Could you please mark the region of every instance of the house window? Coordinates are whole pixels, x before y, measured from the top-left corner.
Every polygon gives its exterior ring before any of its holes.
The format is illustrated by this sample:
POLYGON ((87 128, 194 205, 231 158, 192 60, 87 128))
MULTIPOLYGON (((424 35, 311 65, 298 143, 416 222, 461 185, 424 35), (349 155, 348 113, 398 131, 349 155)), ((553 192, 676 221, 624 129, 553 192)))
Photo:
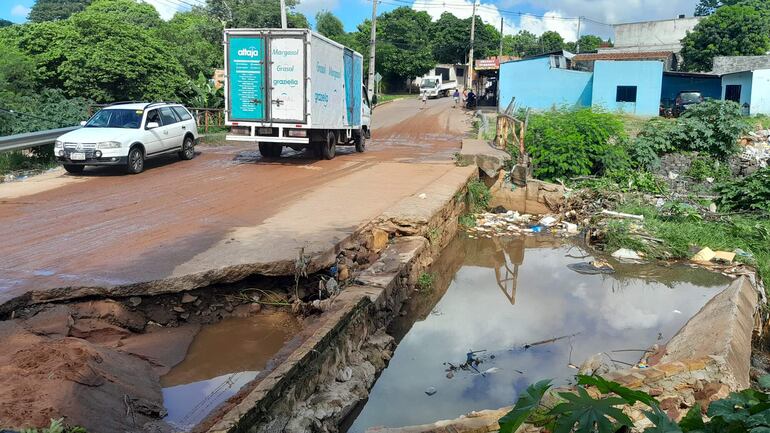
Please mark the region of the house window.
POLYGON ((725 89, 725 100, 732 101, 740 103, 742 86, 740 85, 727 85, 725 89))
POLYGON ((635 103, 637 100, 637 86, 617 86, 616 98, 616 102, 631 102, 635 103))

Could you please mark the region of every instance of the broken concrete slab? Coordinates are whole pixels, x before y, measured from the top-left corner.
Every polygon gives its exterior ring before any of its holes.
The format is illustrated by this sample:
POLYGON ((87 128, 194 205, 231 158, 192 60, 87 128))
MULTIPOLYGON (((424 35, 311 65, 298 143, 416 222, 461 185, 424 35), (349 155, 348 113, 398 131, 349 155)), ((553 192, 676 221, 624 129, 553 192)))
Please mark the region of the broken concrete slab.
POLYGON ((462 141, 462 147, 458 157, 458 164, 462 166, 469 166, 476 165, 487 177, 496 177, 499 171, 504 168, 511 159, 511 155, 507 152, 496 148, 484 140, 464 138, 462 141))
POLYGON ((498 420, 509 411, 512 407, 508 407, 495 410, 487 410, 475 411, 456 419, 437 421, 430 424, 393 428, 381 427, 368 428, 365 433, 445 433, 449 432, 456 433, 481 433, 494 432, 499 430, 499 425, 498 420))
POLYGON ((495 182, 490 188, 491 199, 489 204, 491 208, 501 206, 508 210, 517 211, 521 213, 536 214, 547 214, 556 211, 561 203, 563 203, 565 190, 562 185, 554 184, 533 179, 529 179, 525 187, 519 187, 511 183, 505 179, 505 174, 501 172, 495 182))
POLYGON ((717 361, 723 374, 720 380, 734 390, 749 388, 750 382, 749 374, 750 368, 751 346, 754 324, 754 317, 758 304, 758 296, 756 290, 747 277, 740 277, 731 283, 729 287, 714 297, 694 316, 686 324, 666 345, 666 352, 659 362, 664 363, 687 359, 696 359, 709 357, 717 361))

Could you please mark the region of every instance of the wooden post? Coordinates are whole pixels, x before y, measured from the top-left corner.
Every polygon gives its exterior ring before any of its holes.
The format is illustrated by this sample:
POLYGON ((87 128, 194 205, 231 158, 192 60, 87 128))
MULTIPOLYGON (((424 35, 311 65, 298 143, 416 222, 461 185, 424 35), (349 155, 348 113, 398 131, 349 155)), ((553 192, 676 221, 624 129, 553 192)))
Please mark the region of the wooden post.
POLYGON ((209 119, 209 111, 207 110, 204 111, 205 124, 204 129, 204 133, 208 133, 209 119))

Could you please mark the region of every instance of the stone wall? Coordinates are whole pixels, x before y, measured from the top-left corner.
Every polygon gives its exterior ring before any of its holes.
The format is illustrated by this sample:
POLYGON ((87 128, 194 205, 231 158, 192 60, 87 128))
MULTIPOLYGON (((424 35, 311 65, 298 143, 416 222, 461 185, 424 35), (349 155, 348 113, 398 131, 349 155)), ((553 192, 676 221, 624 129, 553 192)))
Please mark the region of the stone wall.
POLYGON ((720 75, 746 71, 750 71, 758 69, 766 69, 770 68, 770 55, 762 55, 758 56, 715 56, 713 63, 713 68, 712 73, 720 75))
POLYGON ((378 372, 384 368, 394 349, 393 339, 384 330, 410 294, 419 275, 456 234, 458 216, 464 211, 467 183, 477 175, 475 168, 448 175, 425 189, 425 193, 404 200, 363 230, 372 237, 367 243, 374 250, 387 246, 377 260, 355 278, 356 284, 346 288, 336 297, 321 302, 322 315, 314 325, 315 331, 275 369, 258 378, 225 409, 213 415, 195 431, 214 433, 337 432, 340 425, 355 406, 366 398, 378 372))

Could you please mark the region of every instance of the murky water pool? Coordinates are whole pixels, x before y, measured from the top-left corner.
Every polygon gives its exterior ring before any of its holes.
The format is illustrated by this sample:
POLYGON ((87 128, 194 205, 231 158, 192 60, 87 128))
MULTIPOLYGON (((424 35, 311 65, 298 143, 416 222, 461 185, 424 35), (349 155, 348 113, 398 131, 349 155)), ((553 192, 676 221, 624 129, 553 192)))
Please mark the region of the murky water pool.
POLYGON ((416 294, 405 306, 406 315, 396 320, 390 332, 400 341, 389 364, 377 381, 368 400, 348 431, 358 433, 375 426, 399 427, 455 418, 473 410, 500 408, 513 403, 518 393, 535 381, 551 377, 557 385, 570 383, 577 371, 572 365, 578 365, 596 353, 604 352, 621 367, 639 361, 643 349, 668 340, 713 296, 727 286, 729 280, 721 275, 685 266, 630 265, 611 262, 617 273, 605 275, 583 275, 568 269, 566 265, 593 260, 580 249, 546 237, 473 240, 461 235, 451 243, 432 268, 436 278, 432 292, 416 294), (447 372, 448 366, 463 364, 471 351, 481 362, 477 367, 447 372))
POLYGON ((248 318, 229 318, 215 324, 204 326, 194 339, 184 360, 161 378, 163 398, 168 414, 164 420, 178 431, 189 431, 218 406, 257 376, 267 363, 302 327, 294 316, 285 312, 264 312, 248 318))

